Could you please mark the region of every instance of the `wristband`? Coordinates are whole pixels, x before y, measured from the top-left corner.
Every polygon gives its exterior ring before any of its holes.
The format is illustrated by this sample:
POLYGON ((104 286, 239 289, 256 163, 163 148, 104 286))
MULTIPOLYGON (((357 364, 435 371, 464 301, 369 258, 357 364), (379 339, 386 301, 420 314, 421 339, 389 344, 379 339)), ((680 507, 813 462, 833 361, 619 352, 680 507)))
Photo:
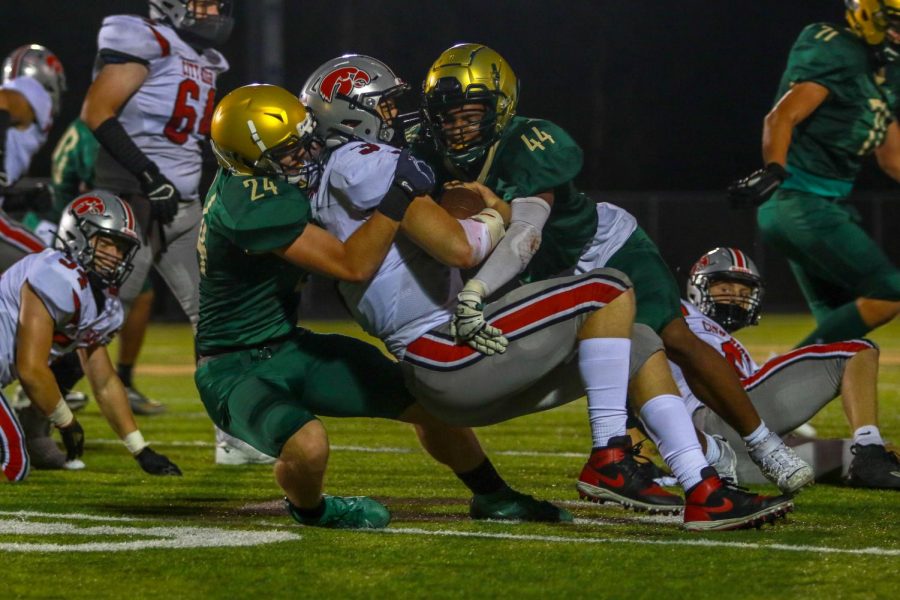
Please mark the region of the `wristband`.
POLYGON ((139 430, 135 430, 124 437, 122 441, 128 450, 134 455, 138 454, 142 450, 148 446, 139 430))
POLYGON ((53 411, 48 416, 48 418, 56 427, 61 428, 68 426, 73 422, 74 416, 71 410, 64 400, 61 398, 53 411))
POLYGON ((387 217, 398 222, 402 221, 411 201, 411 199, 404 190, 397 185, 392 184, 376 209, 387 217))

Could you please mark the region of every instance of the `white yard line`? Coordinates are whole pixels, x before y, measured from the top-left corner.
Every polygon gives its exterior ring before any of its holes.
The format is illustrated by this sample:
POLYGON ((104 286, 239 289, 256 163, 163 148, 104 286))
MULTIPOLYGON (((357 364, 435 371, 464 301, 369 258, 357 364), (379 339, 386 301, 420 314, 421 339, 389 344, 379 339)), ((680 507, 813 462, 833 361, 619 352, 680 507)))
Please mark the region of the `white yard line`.
POLYGON ((890 549, 874 547, 864 548, 840 548, 825 546, 798 545, 775 543, 767 544, 748 542, 733 542, 704 539, 652 540, 628 537, 618 538, 599 538, 522 534, 459 531, 447 530, 431 530, 415 528, 388 528, 381 530, 367 531, 367 533, 443 537, 473 538, 573 544, 622 544, 678 546, 714 547, 748 550, 778 550, 792 552, 887 556, 900 556, 900 549, 890 549))

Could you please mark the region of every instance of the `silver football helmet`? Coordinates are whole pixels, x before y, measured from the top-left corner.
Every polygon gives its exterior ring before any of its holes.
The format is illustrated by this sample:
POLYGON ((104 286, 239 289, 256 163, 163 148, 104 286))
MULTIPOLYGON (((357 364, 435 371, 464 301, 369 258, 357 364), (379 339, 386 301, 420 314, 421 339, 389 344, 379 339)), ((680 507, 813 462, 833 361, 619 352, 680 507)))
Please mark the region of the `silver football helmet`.
POLYGON ((149 14, 152 19, 163 21, 168 23, 180 33, 202 42, 207 42, 215 46, 224 43, 230 37, 234 24, 234 20, 231 16, 231 2, 216 0, 149 0, 149 14), (218 13, 213 15, 205 13, 208 5, 215 5, 218 13))
POLYGON ((718 323, 729 332, 735 331, 744 327, 758 324, 760 317, 760 306, 764 292, 764 283, 759 271, 753 261, 739 249, 719 247, 707 252, 692 267, 687 285, 687 299, 705 315, 718 323), (719 297, 714 299, 710 293, 710 286, 721 281, 734 281, 748 285, 751 289, 750 296, 719 297))
POLYGON ((306 107, 312 110, 317 122, 316 135, 330 148, 355 140, 399 146, 403 144, 405 131, 418 122, 418 107, 406 106, 402 100, 410 100, 410 87, 382 62, 369 56, 354 54, 349 54, 328 61, 319 67, 308 79, 301 89, 300 98, 306 107))
POLYGON ((3 68, 3 84, 21 76, 31 77, 40 83, 48 92, 52 101, 52 112, 54 117, 59 114, 62 94, 67 89, 65 75, 62 64, 56 55, 46 47, 38 44, 22 45, 4 59, 3 68))
POLYGON ((132 261, 140 245, 140 240, 134 215, 129 205, 116 195, 109 192, 97 190, 79 196, 66 206, 60 221, 54 247, 65 252, 85 270, 97 276, 104 285, 118 287, 124 282, 133 269, 132 261), (115 244, 119 252, 119 256, 98 249, 98 237, 103 237, 115 244))

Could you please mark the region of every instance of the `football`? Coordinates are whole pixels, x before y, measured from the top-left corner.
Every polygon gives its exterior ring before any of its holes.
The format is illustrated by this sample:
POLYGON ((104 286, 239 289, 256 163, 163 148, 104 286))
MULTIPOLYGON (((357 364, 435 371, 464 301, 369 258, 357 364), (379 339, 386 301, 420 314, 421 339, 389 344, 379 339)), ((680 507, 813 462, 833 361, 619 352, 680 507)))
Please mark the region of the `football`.
POLYGON ((485 208, 486 204, 477 192, 461 187, 453 187, 444 190, 439 199, 439 204, 452 216, 458 219, 464 219, 473 216, 485 208))

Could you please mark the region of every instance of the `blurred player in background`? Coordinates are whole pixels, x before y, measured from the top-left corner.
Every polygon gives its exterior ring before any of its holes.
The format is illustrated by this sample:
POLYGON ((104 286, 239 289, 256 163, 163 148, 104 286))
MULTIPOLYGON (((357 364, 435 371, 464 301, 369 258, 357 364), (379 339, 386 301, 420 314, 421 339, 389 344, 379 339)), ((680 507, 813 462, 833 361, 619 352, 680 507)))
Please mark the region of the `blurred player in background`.
MULTIPOLYGON (((165 281, 195 328, 197 323, 199 274, 194 253, 201 215, 198 187, 201 173, 201 147, 206 141, 215 100, 216 78, 229 68, 226 59, 213 47, 226 41, 234 24, 230 16, 222 13, 226 3, 204 0, 150 0, 150 19, 126 14, 106 17, 98 35, 98 52, 94 79, 84 100, 81 117, 100 144, 95 171, 95 186, 121 194, 134 210, 146 243, 135 258, 135 274, 121 290, 123 302, 130 304, 138 296, 152 263, 165 281)), ((145 412, 159 411, 159 403, 142 397, 145 412)))
POLYGON ((778 90, 776 103, 764 120, 762 150, 764 167, 728 188, 738 206, 760 206, 756 217, 765 242, 785 254, 818 326, 799 345, 826 343, 857 338, 893 319, 900 311, 900 271, 861 227, 861 218, 856 209, 846 204, 865 156, 874 153, 881 169, 892 178, 900 182, 900 128, 896 120, 900 78, 895 64, 900 52, 900 0, 846 0, 849 27, 821 22, 805 27, 792 47, 778 90))
MULTIPOLYGON (((4 272, 0 280, 0 330, 0 386, 6 386, 18 378, 34 405, 60 430, 68 462, 80 460, 84 447, 84 431, 63 398, 48 364, 56 357, 77 351, 104 416, 144 471, 158 475, 181 475, 178 466, 150 449, 137 427, 123 387, 110 361, 106 347, 123 322, 123 310, 116 291, 131 272, 132 260, 140 244, 133 213, 124 202, 112 194, 98 192, 80 196, 66 208, 60 222, 58 247, 27 255, 4 272)), ((5 399, 0 392, 0 465, 8 480, 20 481, 28 475, 29 463, 22 432, 5 399)))
MULTIPOLYGON (((755 264, 745 253, 735 248, 717 248, 706 253, 692 267, 687 289, 688 302, 682 302, 688 325, 701 339, 722 354, 737 372, 757 410, 777 433, 784 435, 808 420, 839 395, 853 436, 851 451, 855 455, 849 468, 848 483, 856 487, 900 489, 900 463, 895 453, 887 451, 878 426, 877 374, 879 353, 877 347, 866 340, 852 340, 805 346, 757 365, 748 352, 731 334, 741 329, 758 323, 764 289, 763 280, 755 264)), ((679 371, 675 368, 676 379, 697 426, 706 433, 706 454, 708 461, 724 474, 734 470, 734 452, 721 444, 722 436, 732 443, 739 441, 735 432, 698 400, 691 392, 679 371)))
MULTIPOLYGON (((526 258, 516 261, 520 270, 540 241, 532 222, 543 212, 526 199, 513 202, 511 227, 504 237, 500 215, 491 207, 458 222, 427 198, 416 198, 401 225, 404 236, 396 240, 372 280, 340 283, 340 291, 358 322, 371 334, 378 336, 400 361, 409 389, 432 414, 459 427, 493 424, 576 400, 587 392, 594 445, 603 461, 590 476, 596 497, 652 512, 681 512, 682 500, 646 479, 633 456, 625 428, 628 379, 633 374, 633 401, 638 405, 678 391, 670 376, 658 337, 645 326, 631 341, 635 299, 626 278, 611 269, 526 285, 485 306, 479 298, 451 317, 463 284, 459 271, 447 265, 473 267, 490 255, 475 277, 482 288, 503 284, 508 255, 518 253, 526 258), (450 240, 468 238, 468 248, 459 260, 450 240)), ((363 55, 346 55, 324 63, 305 83, 300 96, 317 116, 317 134, 324 149, 322 178, 313 197, 313 218, 343 241, 366 225, 373 209, 391 192, 392 173, 407 161, 424 170, 403 148, 401 97, 408 87, 382 62, 363 55)), ((787 498, 763 498, 724 486, 708 466, 693 434, 691 422, 680 399, 661 436, 667 449, 677 422, 691 435, 669 457, 685 489, 701 490, 689 496, 684 525, 689 528, 717 529, 736 528, 761 519, 772 520, 791 505, 787 498), (706 500, 728 498, 733 510, 705 513, 706 500)), ((540 520, 564 520, 565 511, 507 490, 508 503, 516 501, 540 520)), ((472 516, 489 517, 477 496, 470 507, 472 516)), ((504 208, 502 201, 494 198, 493 207, 504 208)))
MULTIPOLYGON (((33 157, 46 141, 47 135, 60 108, 62 94, 66 89, 66 80, 62 64, 53 52, 37 43, 18 47, 5 59, 3 65, 3 84, 0 88, 0 202, 5 191, 26 174, 33 157)), ((20 224, 10 219, 0 210, 0 273, 27 254, 43 250, 45 246, 39 239, 20 224)))
MULTIPOLYGON (((455 179, 467 181, 486 198, 496 196, 513 204, 524 199, 533 206, 544 206, 543 216, 533 224, 541 236, 541 246, 526 265, 521 281, 538 281, 565 273, 582 274, 604 266, 624 272, 632 281, 637 299, 636 322, 649 326, 663 339, 667 355, 681 366, 696 393, 740 432, 755 462, 783 492, 793 492, 812 481, 813 471, 763 423, 727 362, 690 332, 681 315, 677 284, 654 244, 627 211, 607 203, 597 204, 572 184, 582 165, 582 151, 567 133, 549 121, 515 116, 520 84, 507 62, 496 52, 480 44, 460 44, 445 51, 432 65, 424 82, 426 135, 416 146, 416 153, 435 166, 439 183, 455 179)), ((645 404, 640 416, 652 431, 665 429, 670 412, 683 410, 677 397, 664 397, 645 404)), ((463 304, 482 301, 480 292, 471 281, 461 294, 458 312, 466 310, 463 304)), ((508 257, 507 272, 517 273, 523 269, 515 255, 508 257)), ((602 462, 602 455, 595 452, 583 473, 589 473, 591 464, 602 462)), ((682 446, 694 433, 680 431, 682 446)))

